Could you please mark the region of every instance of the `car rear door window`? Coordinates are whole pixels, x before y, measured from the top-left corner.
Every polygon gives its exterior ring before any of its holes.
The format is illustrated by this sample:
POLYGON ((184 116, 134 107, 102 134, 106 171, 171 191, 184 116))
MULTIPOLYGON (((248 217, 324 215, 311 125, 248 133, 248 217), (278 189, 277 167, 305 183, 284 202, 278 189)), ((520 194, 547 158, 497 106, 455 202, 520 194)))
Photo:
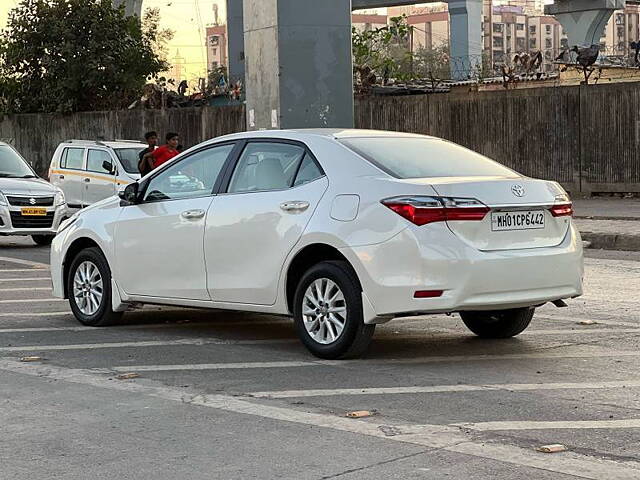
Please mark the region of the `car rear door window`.
POLYGON ((283 190, 291 187, 298 171, 300 164, 306 153, 305 149, 302 145, 274 142, 250 142, 245 148, 237 164, 228 189, 229 193, 239 193, 263 191, 283 190))
POLYGON ((313 181, 325 175, 317 163, 311 155, 308 152, 303 159, 295 180, 294 186, 302 185, 313 181))
POLYGON ((103 150, 99 150, 89 149, 87 159, 87 170, 93 172, 111 174, 110 170, 104 168, 102 164, 106 161, 110 163, 113 163, 111 156, 108 152, 103 150))
POLYGON ((84 148, 66 148, 63 154, 61 163, 61 167, 68 169, 82 170, 84 165, 84 148))
POLYGON ((227 159, 235 146, 235 144, 224 144, 194 153, 165 169, 151 179, 145 193, 144 200, 148 202, 178 199, 193 198, 211 195, 217 180, 227 159))

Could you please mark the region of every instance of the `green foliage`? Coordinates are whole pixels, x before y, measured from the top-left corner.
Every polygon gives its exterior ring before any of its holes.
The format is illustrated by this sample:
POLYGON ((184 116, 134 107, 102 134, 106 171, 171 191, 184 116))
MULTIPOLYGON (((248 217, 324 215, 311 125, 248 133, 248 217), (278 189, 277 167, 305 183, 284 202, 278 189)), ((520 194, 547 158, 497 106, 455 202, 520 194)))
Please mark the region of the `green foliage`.
POLYGON ((410 47, 410 43, 413 27, 408 25, 406 15, 391 18, 388 26, 360 32, 354 28, 352 36, 354 65, 355 72, 371 71, 375 75, 383 80, 382 84, 392 77, 398 80, 407 80, 413 77, 412 70, 413 57, 410 47))
POLYGON ((431 49, 427 49, 423 47, 419 48, 414 55, 414 72, 417 78, 432 79, 442 80, 450 78, 450 61, 449 48, 448 44, 444 44, 431 49))
POLYGON ((149 8, 144 11, 142 19, 142 29, 143 37, 148 44, 151 45, 152 49, 161 61, 167 61, 168 50, 167 45, 174 37, 174 31, 164 28, 160 28, 160 8, 149 8))
POLYGON ((123 7, 113 8, 111 0, 23 0, 9 15, 7 27, 0 35, 0 108, 7 112, 66 112, 123 108, 139 97, 145 83, 169 67, 162 58, 162 46, 168 37, 168 32, 159 29, 157 13, 146 14, 144 31, 138 18, 125 16, 123 7))

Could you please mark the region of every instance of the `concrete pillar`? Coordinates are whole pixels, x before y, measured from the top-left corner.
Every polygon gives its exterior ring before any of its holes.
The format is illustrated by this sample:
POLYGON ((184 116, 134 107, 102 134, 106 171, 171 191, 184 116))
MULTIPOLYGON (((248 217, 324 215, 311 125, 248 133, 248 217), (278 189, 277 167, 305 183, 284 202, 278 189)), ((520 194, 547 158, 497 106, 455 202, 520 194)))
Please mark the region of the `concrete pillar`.
POLYGON ((448 5, 450 20, 450 57, 451 79, 456 80, 464 80, 470 78, 482 64, 482 39, 481 26, 483 11, 483 0, 449 0, 448 5))
POLYGON ((245 63, 244 40, 243 0, 227 0, 227 23, 228 45, 229 73, 229 77, 232 82, 240 80, 244 86, 245 80, 245 63))
POLYGON ((125 3, 125 11, 128 16, 135 15, 141 18, 142 14, 142 0, 113 0, 113 6, 117 7, 125 3))
POLYGON ((335 127, 348 128, 354 125, 351 36, 351 4, 347 0, 244 0, 244 31, 248 129, 335 127))
POLYGON ((612 14, 616 10, 625 8, 625 0, 556 0, 555 4, 545 5, 545 13, 554 16, 562 25, 568 37, 569 46, 590 46, 594 44, 599 44, 605 28, 612 14))

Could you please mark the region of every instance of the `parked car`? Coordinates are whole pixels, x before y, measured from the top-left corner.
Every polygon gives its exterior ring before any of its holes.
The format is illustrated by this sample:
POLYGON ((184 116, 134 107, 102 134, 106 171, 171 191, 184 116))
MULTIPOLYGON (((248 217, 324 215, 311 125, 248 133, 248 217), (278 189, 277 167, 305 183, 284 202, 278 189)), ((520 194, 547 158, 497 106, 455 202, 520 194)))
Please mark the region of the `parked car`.
POLYGON ((39 177, 22 156, 10 145, 0 142, 0 235, 12 235, 31 236, 38 245, 48 245, 56 234, 59 223, 68 217, 68 213, 64 195, 62 191, 39 177))
POLYGON ((536 307, 552 301, 558 306, 582 293, 582 242, 572 223, 572 204, 567 194, 557 182, 527 178, 475 152, 439 138, 399 133, 350 130, 253 131, 222 137, 194 147, 113 198, 93 205, 66 221, 52 245, 51 270, 55 296, 68 298, 75 317, 85 325, 103 326, 117 321, 131 303, 146 303, 250 311, 293 316, 298 335, 310 351, 323 359, 360 355, 368 345, 376 325, 401 316, 458 312, 469 329, 481 337, 502 338, 518 335, 530 324, 536 307))
POLYGON ((69 207, 73 209, 80 209, 106 198, 116 195, 119 189, 141 178, 138 168, 138 153, 148 146, 137 141, 98 141, 70 140, 60 144, 54 154, 49 167, 49 179, 52 184, 60 188, 65 194, 69 207))

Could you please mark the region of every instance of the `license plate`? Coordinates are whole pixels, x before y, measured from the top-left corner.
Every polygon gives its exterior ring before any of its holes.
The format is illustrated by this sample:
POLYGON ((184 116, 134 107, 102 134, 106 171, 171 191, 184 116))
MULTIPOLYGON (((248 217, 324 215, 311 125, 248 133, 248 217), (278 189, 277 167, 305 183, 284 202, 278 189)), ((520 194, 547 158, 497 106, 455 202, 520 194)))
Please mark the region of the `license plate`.
POLYGON ((47 208, 22 208, 21 211, 22 216, 46 216, 47 212, 47 208))
POLYGON ((507 231, 516 230, 543 229, 545 226, 545 214, 543 210, 534 210, 530 211, 496 212, 492 213, 491 221, 492 225, 492 231, 507 231))

